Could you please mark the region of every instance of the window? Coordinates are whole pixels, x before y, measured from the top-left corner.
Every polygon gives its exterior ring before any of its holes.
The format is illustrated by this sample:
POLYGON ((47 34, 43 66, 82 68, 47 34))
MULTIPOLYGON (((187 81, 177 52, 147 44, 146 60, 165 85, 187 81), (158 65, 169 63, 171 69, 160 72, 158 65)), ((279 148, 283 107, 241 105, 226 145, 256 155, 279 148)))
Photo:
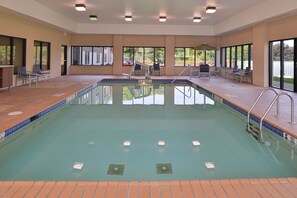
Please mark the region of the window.
POLYGON ((39 66, 41 70, 50 70, 50 43, 39 41, 34 41, 34 65, 35 65, 39 66))
POLYGON ((10 37, 2 36, 1 35, 0 46, 0 52, 1 50, 0 57, 0 64, 3 65, 10 65, 11 63, 11 48, 12 50, 11 45, 12 47, 11 43, 11 39, 10 37))
POLYGON ((103 48, 101 47, 94 47, 93 50, 93 64, 96 65, 102 65, 103 63, 103 48))
POLYGON ((72 64, 75 65, 80 65, 81 61, 81 47, 72 47, 72 64))
POLYGON ((175 48, 175 66, 185 66, 185 49, 183 48, 175 48))
POLYGON ((125 66, 130 66, 134 65, 134 61, 136 62, 152 65, 155 63, 159 63, 161 67, 165 65, 165 48, 159 47, 123 47, 123 60, 122 65, 125 66))
POLYGON ((215 50, 196 50, 193 48, 175 48, 175 66, 188 66, 189 64, 192 66, 198 66, 201 64, 208 64, 211 66, 215 65, 215 54, 216 54, 215 50))
POLYGON ((165 48, 154 48, 155 52, 155 62, 156 62, 160 64, 160 66, 164 66, 165 64, 165 48))
POLYGON ((236 58, 236 65, 239 67, 237 68, 242 68, 242 46, 237 46, 236 49, 236 56, 237 60, 236 58))
POLYGON ((130 66, 134 65, 134 48, 132 47, 124 47, 123 50, 123 66, 130 66))
POLYGON ((195 58, 194 54, 195 52, 193 48, 185 48, 185 64, 186 66, 190 65, 194 66, 195 64, 195 58))
POLYGON ((104 47, 104 65, 113 65, 113 47, 104 47))
POLYGON ((236 47, 231 47, 231 67, 233 68, 236 64, 236 47))
POLYGON ((134 48, 134 59, 135 61, 140 63, 144 63, 144 48, 134 48))
POLYGON ((92 65, 92 47, 82 47, 82 65, 92 65))
POLYGON ((293 91, 294 75, 294 40, 284 40, 283 43, 283 82, 284 80, 283 86, 285 90, 293 91))
POLYGON ((227 47, 226 50, 226 67, 231 67, 231 62, 230 64, 231 58, 231 53, 230 52, 231 48, 229 47, 227 47))
POLYGON ((196 56, 195 61, 196 59, 196 65, 199 65, 204 63, 205 55, 203 50, 196 50, 196 56))
POLYGON ((244 45, 243 48, 243 69, 244 69, 249 66, 249 46, 248 45, 244 45))
POLYGON ((85 47, 77 46, 72 46, 72 65, 81 65, 98 66, 102 66, 113 65, 113 47, 109 47, 91 46, 83 46, 85 47))
POLYGON ((26 61, 26 40, 24 39, 6 36, 1 36, 0 34, 0 65, 14 65, 14 74, 17 74, 19 66, 21 66, 25 65, 26 61))
POLYGON ((228 67, 232 68, 236 65, 237 67, 241 69, 245 69, 247 67, 251 67, 251 69, 253 69, 252 52, 252 44, 248 44, 244 45, 241 45, 226 47, 221 48, 221 66, 224 67, 228 67))
POLYGON ((215 64, 215 50, 206 50, 205 53, 206 58, 205 59, 205 63, 211 66, 214 66, 215 64))
POLYGON ((154 48, 143 48, 145 49, 144 54, 145 55, 144 58, 145 58, 144 63, 149 65, 153 65, 154 63, 154 48))
POLYGON ((297 41, 297 39, 287 39, 289 40, 284 40, 274 41, 270 42, 269 46, 270 67, 269 65, 270 71, 269 85, 272 87, 278 88, 290 91, 296 91, 297 86, 295 80, 295 76, 294 78, 296 72, 294 68, 294 60, 296 60, 296 51, 297 51, 294 46, 297 41))

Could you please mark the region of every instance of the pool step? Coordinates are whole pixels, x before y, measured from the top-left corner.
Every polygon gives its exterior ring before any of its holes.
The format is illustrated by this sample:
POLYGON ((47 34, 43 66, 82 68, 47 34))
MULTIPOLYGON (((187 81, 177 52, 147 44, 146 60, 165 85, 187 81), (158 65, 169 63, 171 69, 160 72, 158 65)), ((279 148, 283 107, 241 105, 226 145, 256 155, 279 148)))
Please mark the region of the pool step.
POLYGON ((258 139, 259 141, 260 131, 259 127, 258 127, 251 123, 249 123, 250 127, 250 130, 247 129, 248 125, 246 125, 246 129, 248 133, 249 132, 257 141, 258 139))

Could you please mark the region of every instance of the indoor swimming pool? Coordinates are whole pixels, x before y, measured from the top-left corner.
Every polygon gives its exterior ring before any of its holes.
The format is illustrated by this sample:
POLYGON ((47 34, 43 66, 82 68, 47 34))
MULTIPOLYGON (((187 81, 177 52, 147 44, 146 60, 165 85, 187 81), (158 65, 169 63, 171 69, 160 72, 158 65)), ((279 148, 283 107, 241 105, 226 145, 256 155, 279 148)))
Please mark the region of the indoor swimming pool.
POLYGON ((104 82, 88 92, 29 124, 13 134, 0 140, 0 180, 147 180, 189 180, 212 179, 297 177, 297 165, 296 146, 288 142, 279 136, 265 129, 264 134, 264 143, 260 143, 246 132, 245 116, 226 105, 218 98, 204 90, 185 83, 172 84, 164 83, 147 84, 124 82, 120 83, 110 82, 104 82))

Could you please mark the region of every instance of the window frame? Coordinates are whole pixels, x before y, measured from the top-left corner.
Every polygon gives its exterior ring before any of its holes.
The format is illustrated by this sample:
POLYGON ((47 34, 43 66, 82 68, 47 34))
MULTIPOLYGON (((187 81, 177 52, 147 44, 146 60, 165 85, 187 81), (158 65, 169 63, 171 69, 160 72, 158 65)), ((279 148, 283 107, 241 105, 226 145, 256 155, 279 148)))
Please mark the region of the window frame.
POLYGON ((42 41, 38 40, 34 40, 34 43, 33 48, 36 48, 34 47, 39 46, 40 48, 39 60, 37 63, 36 58, 38 57, 35 57, 35 52, 34 55, 34 66, 39 64, 41 70, 50 70, 50 58, 51 52, 50 54, 51 48, 51 43, 49 42, 42 41), (42 67, 43 49, 44 45, 42 44, 47 44, 48 48, 47 46, 47 67, 45 68, 42 67), (36 45, 36 43, 38 43, 41 45, 36 45))
POLYGON ((146 52, 146 48, 152 48, 153 50, 153 63, 157 63, 156 56, 156 50, 159 49, 164 49, 164 59, 163 57, 164 63, 159 65, 161 66, 159 67, 165 67, 166 61, 166 49, 165 47, 157 46, 158 47, 154 46, 155 47, 151 46, 123 46, 122 49, 122 66, 125 67, 130 66, 134 66, 130 64, 124 64, 124 48, 131 48, 133 55, 132 53, 133 60, 129 60, 129 61, 135 62, 135 54, 136 48, 142 48, 143 52, 142 63, 145 64, 146 52))
POLYGON ((247 43, 249 44, 244 44, 228 46, 221 47, 220 50, 221 57, 220 58, 221 67, 232 68, 237 65, 239 69, 244 69, 246 68, 243 63, 244 63, 244 46, 248 46, 248 66, 246 67, 251 67, 251 61, 252 55, 251 57, 252 52, 252 48, 253 44, 251 43, 247 43), (238 65, 238 56, 237 58, 238 52, 238 47, 242 48, 241 49, 240 65, 238 65), (232 54, 232 49, 235 49, 235 53, 234 66, 232 63, 233 59, 232 54), (229 51, 230 57, 229 61, 227 61, 227 51, 229 51), (223 55, 223 51, 225 52, 224 57, 223 55))
POLYGON ((9 62, 7 62, 7 56, 8 54, 6 49, 5 56, 6 54, 6 59, 5 64, 0 64, 1 65, 14 65, 14 74, 18 74, 18 70, 19 66, 26 66, 26 52, 27 40, 25 38, 9 36, 7 35, 0 35, 0 40, 2 36, 8 39, 9 39, 10 52, 9 62), (22 43, 22 52, 21 63, 20 65, 14 63, 17 58, 16 59, 16 54, 14 54, 14 43, 15 39, 20 39, 20 40, 22 43))
MULTIPOLYGON (((175 47, 174 50, 174 67, 184 67, 188 66, 186 64, 187 60, 186 62, 186 49, 190 49, 189 48, 194 50, 194 65, 191 66, 199 66, 200 64, 201 63, 197 63, 197 51, 199 51, 199 50, 197 50, 193 47, 175 47), (175 52, 177 48, 179 48, 183 49, 184 53, 184 57, 183 60, 184 64, 181 66, 175 64, 176 60, 175 59, 176 55, 175 57, 175 52)), ((216 54, 216 50, 200 50, 201 51, 203 51, 204 58, 203 60, 203 64, 207 64, 207 59, 206 52, 209 51, 214 51, 214 65, 216 65, 216 59, 217 61, 216 54)))
POLYGON ((72 46, 71 47, 71 65, 80 66, 113 66, 114 64, 114 47, 112 46, 88 46, 74 45, 72 46), (86 65, 82 63, 83 48, 85 48, 86 47, 91 47, 91 51, 92 57, 90 58, 91 60, 91 64, 86 65), (102 48, 102 63, 101 65, 97 64, 94 64, 94 57, 93 59, 94 53, 94 48, 102 48), (80 48, 79 61, 79 63, 75 64, 73 62, 73 50, 74 46, 76 48, 80 48), (105 49, 109 49, 112 48, 112 64, 105 64, 105 62, 109 62, 109 60, 106 61, 105 58, 105 49))
POLYGON ((291 92, 297 92, 297 37, 293 38, 289 38, 273 40, 269 41, 268 47, 269 55, 269 78, 269 87, 273 87, 274 88, 291 92), (293 52, 294 57, 293 60, 293 78, 293 90, 285 89, 284 84, 284 60, 285 62, 284 53, 285 55, 284 48, 284 41, 288 41, 286 40, 293 40, 294 45, 293 52), (273 60, 272 53, 273 47, 273 42, 280 42, 280 82, 279 87, 272 86, 273 70, 273 63, 272 65, 273 60))

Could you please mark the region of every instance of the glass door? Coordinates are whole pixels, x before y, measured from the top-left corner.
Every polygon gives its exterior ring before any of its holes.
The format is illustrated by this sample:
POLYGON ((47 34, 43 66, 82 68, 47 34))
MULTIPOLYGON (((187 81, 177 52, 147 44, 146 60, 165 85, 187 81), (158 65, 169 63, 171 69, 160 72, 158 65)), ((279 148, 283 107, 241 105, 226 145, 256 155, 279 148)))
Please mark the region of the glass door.
POLYGON ((296 63, 295 65, 297 51, 295 47, 294 47, 297 39, 286 39, 288 40, 284 40, 274 41, 270 42, 270 86, 273 87, 285 90, 292 91, 297 91, 297 87, 295 79, 296 71, 296 63))
POLYGON ((61 48, 61 75, 67 75, 67 47, 66 45, 62 45, 61 48))

